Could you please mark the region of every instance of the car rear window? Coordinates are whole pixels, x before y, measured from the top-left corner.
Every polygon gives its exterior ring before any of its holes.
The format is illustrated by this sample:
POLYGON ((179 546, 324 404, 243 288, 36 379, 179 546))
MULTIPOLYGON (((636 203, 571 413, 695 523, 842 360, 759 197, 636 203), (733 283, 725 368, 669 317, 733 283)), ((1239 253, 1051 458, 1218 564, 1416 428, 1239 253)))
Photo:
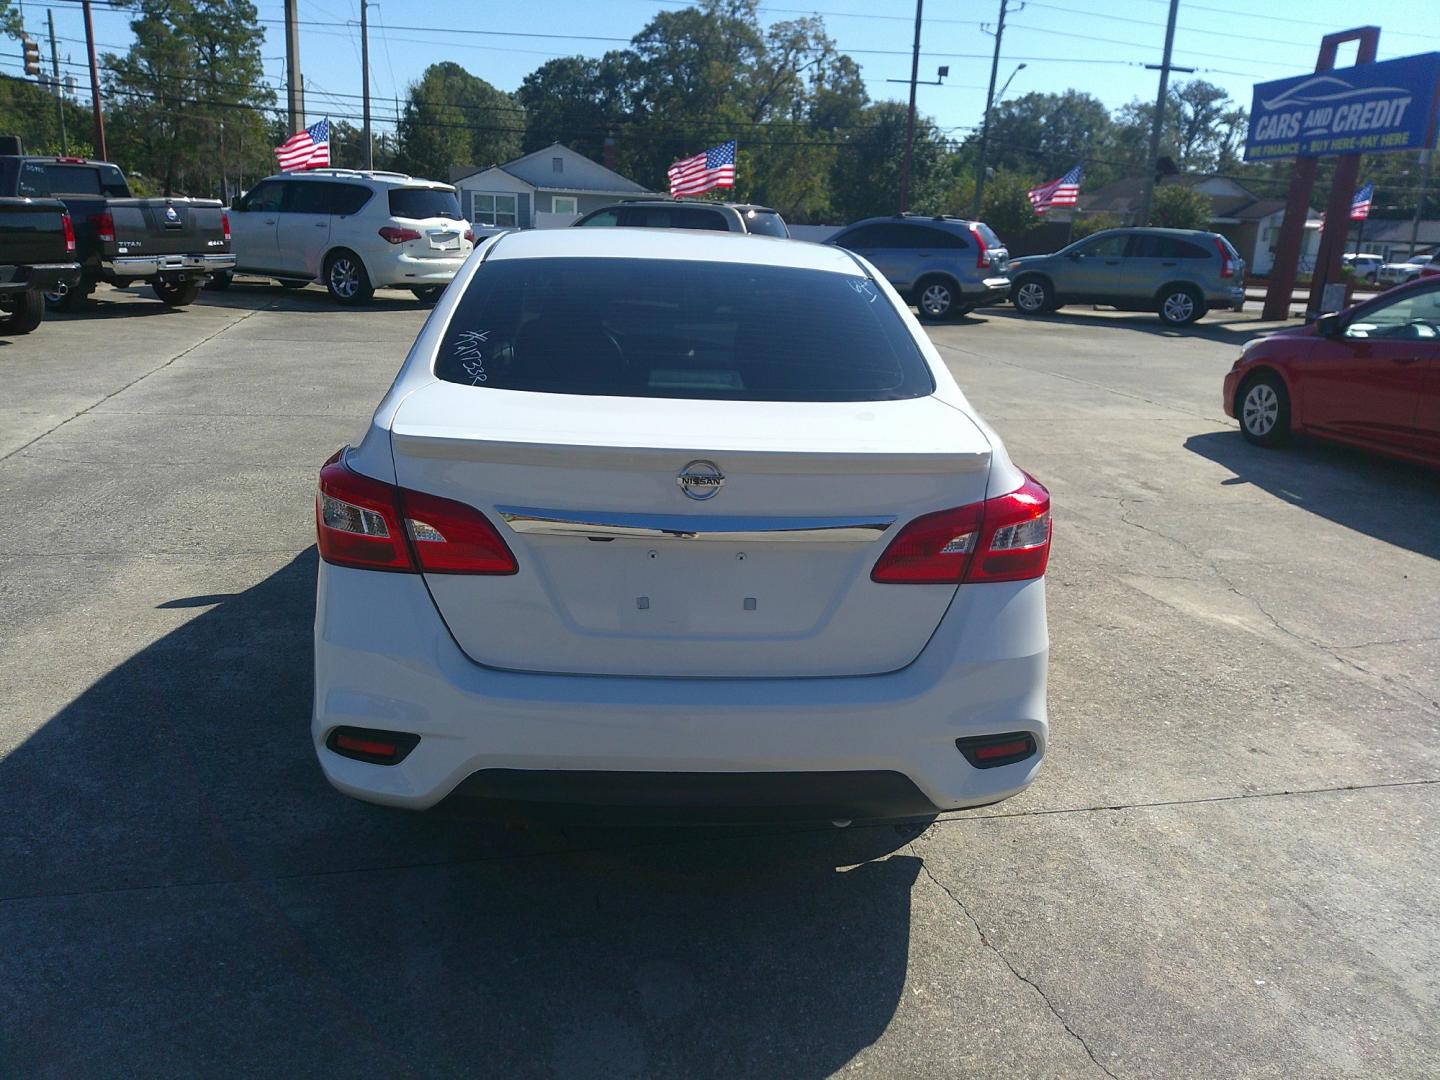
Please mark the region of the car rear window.
POLYGON ((443 380, 485 388, 582 395, 771 401, 869 401, 920 397, 933 393, 934 383, 922 353, 895 308, 867 278, 814 270, 696 261, 591 258, 498 259, 481 265, 457 306, 438 352, 435 374, 443 380))
POLYGON ((784 238, 788 238, 789 234, 788 229, 782 217, 778 212, 771 210, 748 209, 742 212, 745 220, 747 231, 752 234, 784 238))
POLYGON ((68 164, 26 160, 21 166, 17 189, 20 196, 81 195, 128 197, 129 192, 123 176, 115 166, 106 164, 68 164))
POLYGON ((973 222, 972 227, 984 242, 987 248, 1004 247, 1003 242, 993 230, 986 224, 982 222, 973 222))
POLYGON ((425 188, 394 188, 389 191, 389 209, 391 216, 416 219, 441 217, 459 221, 463 219, 457 194, 452 190, 425 188))

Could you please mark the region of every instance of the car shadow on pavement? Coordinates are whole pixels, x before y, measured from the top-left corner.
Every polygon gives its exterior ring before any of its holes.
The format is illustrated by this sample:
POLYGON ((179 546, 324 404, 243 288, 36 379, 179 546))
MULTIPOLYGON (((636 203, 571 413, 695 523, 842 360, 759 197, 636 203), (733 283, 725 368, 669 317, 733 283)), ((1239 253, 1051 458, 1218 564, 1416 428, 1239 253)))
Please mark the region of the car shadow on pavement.
POLYGON ((1355 531, 1432 558, 1440 558, 1440 486, 1433 471, 1335 444, 1305 439, 1283 449, 1267 449, 1249 444, 1236 428, 1191 436, 1184 442, 1185 448, 1230 470, 1236 475, 1225 485, 1252 484, 1277 497, 1355 531))
POLYGON ((1199 321, 1183 327, 1168 327, 1155 315, 1141 312, 1125 313, 1076 305, 1052 314, 1040 315, 1024 315, 1012 308, 993 308, 981 309, 984 315, 1025 322, 1064 324, 1078 326, 1090 325, 1104 328, 1130 330, 1164 338, 1197 338, 1238 346, 1254 338, 1266 336, 1291 324, 1286 323, 1262 322, 1238 313, 1214 312, 1199 321))
POLYGON ((365 304, 353 306, 342 305, 333 300, 326 290, 317 285, 288 291, 276 283, 257 281, 234 281, 224 290, 202 292, 202 303, 233 308, 250 308, 264 303, 272 311, 322 311, 344 314, 357 311, 426 310, 433 306, 433 301, 422 301, 405 289, 378 288, 373 298, 365 304))
POLYGON ((882 1035, 900 1001, 909 955, 910 899, 921 861, 898 850, 917 830, 900 828, 692 830, 517 827, 377 808, 339 796, 322 779, 308 738, 315 555, 313 548, 249 590, 168 600, 190 620, 113 668, 0 761, 0 1063, 14 1075, 540 1075, 829 1076, 882 1035))

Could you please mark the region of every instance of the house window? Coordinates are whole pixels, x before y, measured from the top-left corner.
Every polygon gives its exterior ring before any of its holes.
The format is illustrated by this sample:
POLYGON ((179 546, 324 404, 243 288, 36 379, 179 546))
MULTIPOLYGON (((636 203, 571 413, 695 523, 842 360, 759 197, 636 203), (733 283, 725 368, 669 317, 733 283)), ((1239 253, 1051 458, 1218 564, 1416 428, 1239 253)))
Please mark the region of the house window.
POLYGON ((559 215, 578 216, 578 207, 577 198, 573 196, 557 196, 552 196, 552 213, 559 215))
POLYGON ((552 158, 552 171, 557 174, 563 173, 563 158, 558 156, 552 158))
POLYGON ((476 224, 500 227, 516 227, 518 223, 517 212, 517 195, 489 194, 473 192, 470 218, 476 224))

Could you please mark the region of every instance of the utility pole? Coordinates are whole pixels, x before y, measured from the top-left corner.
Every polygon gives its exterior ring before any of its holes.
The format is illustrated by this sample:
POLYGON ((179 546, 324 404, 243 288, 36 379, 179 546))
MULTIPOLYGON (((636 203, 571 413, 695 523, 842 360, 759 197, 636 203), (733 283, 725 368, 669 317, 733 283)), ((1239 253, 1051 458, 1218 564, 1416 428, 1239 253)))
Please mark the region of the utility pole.
POLYGON ((1421 150, 1420 157, 1422 168, 1422 179, 1415 212, 1412 222, 1409 249, 1409 257, 1413 259, 1418 238, 1418 233, 1431 176, 1433 153, 1431 149, 1421 150))
POLYGON ((988 135, 991 111, 993 107, 1003 33, 1009 0, 1001 0, 998 20, 996 28, 992 65, 982 121, 980 145, 978 154, 976 183, 971 216, 978 219, 980 215, 985 177, 988 135))
POLYGON ((62 156, 68 156, 68 143, 65 124, 64 109, 64 100, 60 75, 57 40, 52 9, 47 11, 50 40, 50 47, 52 63, 53 91, 55 95, 62 156))
POLYGON ((367 9, 369 5, 367 0, 360 0, 361 53, 362 69, 363 121, 367 170, 374 170, 374 160, 370 105, 370 88, 368 56, 368 34, 367 9))
POLYGON ((914 132, 916 116, 916 97, 920 51, 923 4, 923 0, 916 0, 916 10, 915 27, 910 84, 906 140, 901 179, 900 203, 899 207, 901 214, 908 209, 909 192, 913 155, 914 132))
POLYGON ((300 68, 300 57, 297 15, 298 0, 285 0, 284 8, 286 48, 287 98, 287 115, 290 135, 305 126, 304 90, 300 68))
POLYGON ((98 69, 95 48, 91 0, 83 0, 83 15, 92 93, 92 104, 94 120, 95 150, 101 160, 108 160, 108 155, 105 135, 98 69))
MULTIPOLYGON (((1168 79, 1172 67, 1171 63, 1179 0, 1170 0, 1168 20, 1156 102, 1154 113, 1147 160, 1145 166, 1143 195, 1139 214, 1135 224, 1142 226, 1149 225, 1156 177, 1156 170, 1168 90, 1168 79)), ((1145 65, 1152 70, 1154 65, 1145 65)), ((1188 71, 1195 69, 1173 69, 1188 71)))

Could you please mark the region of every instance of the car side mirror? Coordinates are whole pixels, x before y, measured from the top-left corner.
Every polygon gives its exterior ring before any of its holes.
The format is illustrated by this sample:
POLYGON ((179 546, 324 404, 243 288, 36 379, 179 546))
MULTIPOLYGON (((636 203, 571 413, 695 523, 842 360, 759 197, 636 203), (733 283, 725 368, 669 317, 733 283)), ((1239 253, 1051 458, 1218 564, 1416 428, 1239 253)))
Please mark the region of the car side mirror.
POLYGON ((1073 252, 1068 254, 1068 258, 1073 261, 1079 261, 1085 257, 1083 252, 1073 252))
POLYGON ((1343 327, 1339 313, 1332 312, 1321 315, 1316 323, 1316 332, 1319 336, 1329 339, 1339 338, 1343 327))
POLYGON ((244 210, 241 204, 241 196, 237 195, 231 198, 229 206, 230 210, 240 211, 244 210))

